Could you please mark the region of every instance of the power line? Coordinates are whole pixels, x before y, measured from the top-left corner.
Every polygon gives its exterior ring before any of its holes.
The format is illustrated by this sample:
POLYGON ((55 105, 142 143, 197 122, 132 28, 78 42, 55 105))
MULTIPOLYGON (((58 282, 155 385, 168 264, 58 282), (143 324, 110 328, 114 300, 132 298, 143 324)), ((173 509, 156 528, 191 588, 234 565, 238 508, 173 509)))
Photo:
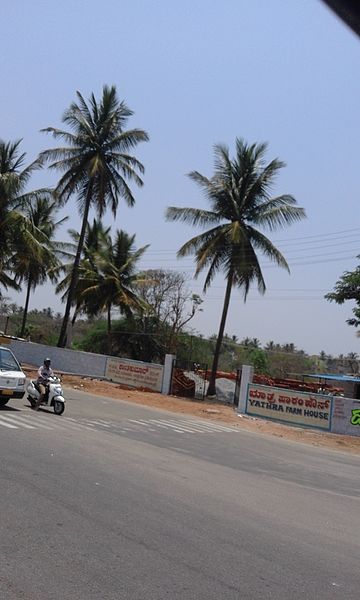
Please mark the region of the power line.
MULTIPOLYGON (((319 243, 317 245, 313 246, 304 245, 304 243, 296 243, 296 246, 300 246, 298 248, 294 246, 287 248, 282 247, 281 251, 286 253, 296 251, 302 252, 300 251, 318 250, 323 248, 336 247, 348 245, 352 244, 356 244, 360 245, 360 237, 351 236, 352 239, 344 239, 344 237, 332 238, 330 243, 322 243, 325 242, 329 242, 330 240, 319 240, 319 243), (337 240, 341 240, 335 244, 333 242, 337 240)), ((145 256, 147 257, 151 256, 158 257, 158 260, 166 259, 166 256, 171 256, 177 255, 178 249, 176 250, 169 249, 169 250, 154 251, 148 250, 145 256)), ((191 256, 183 257, 183 259, 191 258, 191 256)), ((278 245, 278 243, 274 242, 274 245, 278 245)), ((219 246, 219 248, 224 247, 225 249, 225 246, 219 246)), ((360 249, 357 249, 358 252, 360 249)))
MULTIPOLYGON (((348 248, 340 250, 334 248, 332 252, 330 252, 319 254, 310 254, 307 256, 299 256, 289 257, 289 252, 284 253, 286 258, 289 260, 297 260, 307 258, 314 258, 324 256, 330 256, 334 254, 349 253, 347 252, 353 251, 356 257, 360 250, 359 245, 355 248, 348 248)), ((141 263, 150 262, 167 262, 173 258, 163 258, 165 257, 157 258, 152 258, 148 257, 141 260, 141 263)), ((308 251, 312 249, 317 250, 322 250, 322 247, 315 247, 317 248, 309 248, 297 249, 296 252, 308 251)), ((183 261, 190 261, 194 262, 194 256, 188 256, 177 259, 183 261)), ((333 245, 328 245, 323 247, 324 248, 333 247, 333 245)), ((360 246, 360 239, 359 244, 360 246)))
MULTIPOLYGON (((329 259, 300 262, 292 262, 288 261, 290 268, 301 266, 306 266, 310 265, 323 264, 333 262, 338 262, 344 260, 353 260, 357 257, 352 253, 351 255, 339 257, 329 258, 329 259)), ((180 270, 184 272, 194 272, 197 264, 191 265, 186 265, 172 264, 173 263, 165 265, 168 270, 180 270)), ((278 264, 269 262, 260 266, 263 269, 279 268, 278 264)), ((310 257, 297 257, 292 260, 303 260, 307 258, 311 259, 317 256, 330 256, 334 253, 325 253, 327 254, 308 256, 310 257)), ((152 268, 148 267, 148 270, 155 270, 160 267, 153 266, 152 268)), ((207 270, 205 267, 202 272, 207 270)), ((247 264, 243 262, 244 266, 247 264)))
MULTIPOLYGON (((273 240, 273 244, 277 244, 285 242, 293 244, 313 243, 317 241, 320 243, 330 241, 326 238, 331 238, 331 240, 343 239, 349 237, 355 237, 360 235, 360 228, 352 228, 354 229, 342 230, 315 235, 281 239, 277 240, 273 240), (348 235, 342 235, 344 234, 350 234, 348 235)), ((170 253, 176 253, 178 249, 167 248, 169 249, 161 249, 152 252, 153 254, 170 253)))
MULTIPOLYGON (((326 292, 329 290, 326 288, 322 288, 324 289, 318 288, 267 288, 266 290, 268 294, 275 291, 290 292, 326 292)), ((211 289, 224 289, 226 284, 225 281, 223 286, 219 286, 213 285, 212 284, 211 289)), ((200 288, 203 285, 195 283, 191 283, 191 287, 196 286, 200 288)))

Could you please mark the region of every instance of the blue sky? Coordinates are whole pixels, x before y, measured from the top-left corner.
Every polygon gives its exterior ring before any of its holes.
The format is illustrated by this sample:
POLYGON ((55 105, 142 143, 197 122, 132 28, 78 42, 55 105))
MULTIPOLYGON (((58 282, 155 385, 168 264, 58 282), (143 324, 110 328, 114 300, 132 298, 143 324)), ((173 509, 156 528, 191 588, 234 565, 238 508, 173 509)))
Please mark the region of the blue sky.
MULTIPOLYGON (((195 231, 185 225, 164 222, 166 206, 206 206, 199 190, 185 175, 195 169, 210 177, 213 169, 213 144, 221 142, 233 149, 236 136, 269 143, 268 159, 278 156, 288 164, 279 175, 274 193, 292 193, 307 212, 307 220, 270 236, 287 257, 292 275, 262 262, 268 290, 264 297, 252 290, 245 305, 240 292, 233 292, 226 329, 228 333, 284 343, 291 342, 309 352, 345 353, 360 350, 360 341, 345 321, 351 314, 351 303, 340 307, 322 299, 343 272, 355 268, 359 252, 359 160, 360 40, 318 0, 222 0, 181 0, 121 0, 85 1, 13 0, 2 5, 0 30, 3 50, 1 54, 2 92, 0 96, 1 136, 5 140, 21 138, 30 161, 41 150, 52 145, 52 139, 39 132, 42 127, 60 125, 62 112, 74 100, 77 89, 87 98, 92 91, 99 97, 103 84, 115 84, 120 95, 136 113, 128 125, 147 129, 151 141, 139 147, 136 153, 146 167, 144 187, 136 192, 136 207, 130 210, 121 202, 115 223, 109 214, 106 223, 136 234, 138 245, 152 244, 143 259, 143 268, 174 268, 188 273, 190 289, 199 293, 203 280, 193 281, 193 259, 176 260, 176 251, 195 231)), ((195 328, 207 336, 217 331, 224 292, 224 281, 219 277, 204 299, 203 310, 193 323, 195 328)), ((63 308, 50 286, 37 289, 30 306, 63 308)), ((56 184, 56 174, 43 170, 32 179, 32 187, 56 184)), ((75 199, 60 214, 70 214, 69 227, 80 228, 75 199)), ((19 303, 23 302, 22 294, 12 296, 19 303)), ((60 234, 66 240, 66 227, 60 234)))

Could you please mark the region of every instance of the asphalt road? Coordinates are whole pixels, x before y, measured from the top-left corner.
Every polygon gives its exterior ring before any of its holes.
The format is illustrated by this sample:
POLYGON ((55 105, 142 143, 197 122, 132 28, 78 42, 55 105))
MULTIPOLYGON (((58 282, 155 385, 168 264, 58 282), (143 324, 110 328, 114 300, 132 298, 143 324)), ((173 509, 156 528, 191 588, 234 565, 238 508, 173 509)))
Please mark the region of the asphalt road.
POLYGON ((68 404, 61 418, 45 410, 35 413, 21 400, 0 411, 0 501, 0 600, 183 600, 312 599, 359 599, 360 509, 359 459, 345 454, 240 431, 229 426, 103 398, 97 398, 73 390, 67 392, 68 404))

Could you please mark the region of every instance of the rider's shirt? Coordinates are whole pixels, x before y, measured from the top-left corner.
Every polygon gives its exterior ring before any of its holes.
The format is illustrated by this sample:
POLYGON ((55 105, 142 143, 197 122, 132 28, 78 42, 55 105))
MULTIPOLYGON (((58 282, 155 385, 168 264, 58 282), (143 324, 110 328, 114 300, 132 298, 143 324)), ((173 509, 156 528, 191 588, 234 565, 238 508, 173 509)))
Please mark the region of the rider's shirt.
POLYGON ((38 378, 37 382, 40 383, 47 382, 48 378, 54 376, 54 373, 52 369, 48 368, 44 365, 42 365, 38 370, 38 378))

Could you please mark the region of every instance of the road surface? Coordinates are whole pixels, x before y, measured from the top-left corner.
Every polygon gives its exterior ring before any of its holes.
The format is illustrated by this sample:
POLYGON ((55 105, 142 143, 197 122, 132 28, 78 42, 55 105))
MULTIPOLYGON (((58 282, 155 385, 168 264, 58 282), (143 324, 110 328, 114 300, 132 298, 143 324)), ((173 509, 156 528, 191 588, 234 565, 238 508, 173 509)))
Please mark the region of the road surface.
POLYGON ((359 457, 241 431, 234 427, 90 395, 67 389, 68 402, 64 416, 58 417, 46 409, 34 413, 23 399, 0 411, 0 499, 0 599, 5 600, 228 600, 359 599, 360 513, 359 457))

